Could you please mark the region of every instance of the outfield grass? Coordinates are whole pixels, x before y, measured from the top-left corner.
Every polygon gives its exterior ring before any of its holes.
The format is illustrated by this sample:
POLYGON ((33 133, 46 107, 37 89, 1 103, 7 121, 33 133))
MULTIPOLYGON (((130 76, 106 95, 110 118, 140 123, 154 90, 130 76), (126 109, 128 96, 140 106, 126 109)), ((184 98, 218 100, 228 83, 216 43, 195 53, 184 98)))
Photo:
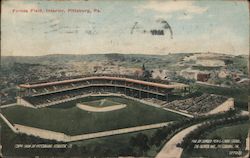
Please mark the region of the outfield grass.
POLYGON ((170 112, 134 101, 119 97, 89 97, 87 98, 80 99, 65 103, 62 103, 52 107, 53 108, 46 108, 36 109, 20 106, 15 106, 3 109, 2 108, 2 113, 13 123, 15 123, 30 126, 64 133, 70 135, 75 135, 79 134, 97 132, 116 129, 130 127, 138 126, 157 123, 180 120, 186 118, 180 115, 170 112), (76 107, 76 103, 83 102, 98 100, 103 98, 107 98, 112 101, 127 105, 127 107, 119 110, 101 113, 89 112, 80 109, 76 107))

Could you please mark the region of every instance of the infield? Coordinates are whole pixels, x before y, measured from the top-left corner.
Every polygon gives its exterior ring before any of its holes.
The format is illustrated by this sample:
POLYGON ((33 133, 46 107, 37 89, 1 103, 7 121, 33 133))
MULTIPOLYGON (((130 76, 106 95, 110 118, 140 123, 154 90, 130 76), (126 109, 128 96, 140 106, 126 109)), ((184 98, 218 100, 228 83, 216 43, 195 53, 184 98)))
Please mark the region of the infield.
POLYGON ((127 106, 126 104, 122 104, 118 102, 116 102, 106 99, 100 99, 100 100, 85 102, 77 103, 76 106, 81 109, 86 111, 93 112, 107 112, 121 109, 126 107, 127 106))
POLYGON ((92 101, 83 102, 79 102, 82 104, 96 107, 104 107, 117 105, 121 104, 120 102, 116 102, 111 100, 112 99, 106 98, 102 99, 100 99, 92 101))

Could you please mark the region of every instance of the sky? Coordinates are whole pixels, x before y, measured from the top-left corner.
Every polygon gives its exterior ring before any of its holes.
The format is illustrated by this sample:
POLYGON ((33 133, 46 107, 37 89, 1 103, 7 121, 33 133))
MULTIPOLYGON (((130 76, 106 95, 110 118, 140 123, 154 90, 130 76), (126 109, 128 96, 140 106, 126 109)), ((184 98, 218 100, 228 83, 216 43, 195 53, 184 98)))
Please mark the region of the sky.
POLYGON ((6 56, 32 56, 52 54, 92 54, 115 53, 140 54, 156 54, 163 55, 171 53, 200 52, 214 52, 237 55, 249 53, 249 23, 248 2, 246 1, 199 1, 137 0, 95 0, 81 1, 77 0, 69 1, 65 0, 57 1, 50 0, 44 1, 18 0, 9 0, 2 2, 1 15, 1 55, 6 56))

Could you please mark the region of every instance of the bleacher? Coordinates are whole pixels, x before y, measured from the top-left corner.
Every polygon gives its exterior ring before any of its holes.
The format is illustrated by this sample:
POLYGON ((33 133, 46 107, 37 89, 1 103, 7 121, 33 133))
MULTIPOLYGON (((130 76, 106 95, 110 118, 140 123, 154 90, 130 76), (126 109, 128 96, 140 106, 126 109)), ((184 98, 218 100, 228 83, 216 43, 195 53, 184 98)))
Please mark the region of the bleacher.
MULTIPOLYGON (((77 89, 76 89, 65 91, 55 93, 51 93, 43 95, 33 96, 27 96, 22 98, 27 101, 33 105, 36 106, 44 105, 53 102, 58 102, 56 101, 66 100, 70 98, 72 98, 83 95, 92 94, 101 94, 114 93, 123 94, 136 98, 147 98, 147 95, 145 94, 141 94, 143 95, 139 96, 138 90, 128 89, 127 90, 125 93, 124 88, 115 88, 111 86, 109 87, 102 87, 99 86, 95 87, 88 87, 77 89)), ((154 95, 151 95, 149 96, 151 99, 155 97, 154 95)))
POLYGON ((152 82, 156 83, 169 84, 169 81, 168 80, 164 80, 149 78, 145 78, 138 76, 131 75, 119 74, 89 74, 87 75, 70 76, 68 76, 57 78, 52 78, 40 81, 33 82, 29 82, 26 84, 32 84, 45 83, 59 81, 75 79, 79 78, 83 78, 95 76, 99 77, 103 76, 116 77, 124 78, 128 78, 144 81, 152 82))
POLYGON ((186 111, 190 113, 199 114, 208 112, 213 109, 227 100, 227 98, 223 96, 211 94, 203 94, 200 96, 191 98, 180 100, 176 100, 166 104, 165 107, 174 109, 186 111))
POLYGON ((111 85, 115 87, 122 87, 138 89, 138 90, 151 92, 160 93, 164 94, 172 90, 159 87, 151 86, 138 83, 131 83, 123 81, 118 80, 114 80, 96 79, 91 79, 93 80, 79 81, 80 82, 67 83, 52 85, 37 87, 31 88, 31 92, 28 94, 34 96, 42 95, 64 91, 76 89, 84 87, 95 86, 102 85, 111 86, 111 85))

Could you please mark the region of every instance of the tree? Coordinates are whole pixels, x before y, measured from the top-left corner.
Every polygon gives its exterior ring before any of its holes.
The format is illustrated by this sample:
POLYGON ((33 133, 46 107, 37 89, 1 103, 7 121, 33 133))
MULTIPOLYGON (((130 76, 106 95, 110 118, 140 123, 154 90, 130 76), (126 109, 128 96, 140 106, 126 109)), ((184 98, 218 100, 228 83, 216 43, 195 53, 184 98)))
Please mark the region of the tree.
POLYGON ((149 80, 152 76, 151 72, 147 70, 146 69, 143 73, 143 78, 147 80, 149 80))
POLYGON ((148 140, 149 142, 148 136, 144 134, 141 133, 137 134, 134 138, 133 136, 130 140, 130 144, 135 147, 138 147, 140 151, 145 152, 149 149, 148 140))
POLYGON ((122 156, 133 156, 134 155, 133 148, 131 147, 123 147, 125 148, 121 148, 119 151, 119 154, 117 155, 122 156))

